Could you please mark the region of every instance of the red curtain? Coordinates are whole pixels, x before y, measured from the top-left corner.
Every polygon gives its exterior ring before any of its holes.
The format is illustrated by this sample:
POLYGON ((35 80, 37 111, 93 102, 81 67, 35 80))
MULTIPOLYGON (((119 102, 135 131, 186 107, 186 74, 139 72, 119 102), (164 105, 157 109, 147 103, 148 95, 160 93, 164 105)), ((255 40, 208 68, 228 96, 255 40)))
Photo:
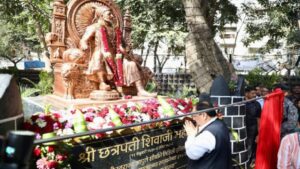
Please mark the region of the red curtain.
POLYGON ((256 156, 255 169, 276 169, 277 161, 277 155, 280 144, 280 132, 281 124, 283 116, 283 108, 284 94, 281 89, 277 89, 267 96, 265 100, 264 105, 261 116, 259 130, 259 138, 257 147, 256 156))

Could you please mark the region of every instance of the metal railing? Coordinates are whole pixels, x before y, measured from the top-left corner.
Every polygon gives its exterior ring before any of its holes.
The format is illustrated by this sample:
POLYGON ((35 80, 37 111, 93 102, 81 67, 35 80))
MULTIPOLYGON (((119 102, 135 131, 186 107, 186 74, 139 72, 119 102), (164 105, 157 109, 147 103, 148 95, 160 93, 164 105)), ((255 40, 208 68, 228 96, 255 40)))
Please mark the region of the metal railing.
POLYGON ((6 123, 12 122, 13 120, 14 124, 14 130, 17 130, 17 120, 24 117, 24 116, 25 115, 22 114, 18 115, 11 117, 3 119, 0 119, 0 125, 6 123))

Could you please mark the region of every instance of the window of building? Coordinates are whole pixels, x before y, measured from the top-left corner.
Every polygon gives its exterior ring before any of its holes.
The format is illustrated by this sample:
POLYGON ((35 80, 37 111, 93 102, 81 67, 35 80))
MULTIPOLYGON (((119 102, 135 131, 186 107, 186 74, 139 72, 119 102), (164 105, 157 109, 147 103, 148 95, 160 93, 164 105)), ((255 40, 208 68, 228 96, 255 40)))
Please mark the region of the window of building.
POLYGON ((224 32, 236 32, 237 31, 237 27, 225 27, 224 30, 224 32))
POLYGON ((220 38, 228 39, 233 38, 235 38, 235 34, 231 34, 225 33, 226 34, 222 34, 221 33, 220 38))
POLYGON ((254 54, 259 53, 260 48, 257 48, 252 47, 248 48, 248 53, 250 54, 254 54))

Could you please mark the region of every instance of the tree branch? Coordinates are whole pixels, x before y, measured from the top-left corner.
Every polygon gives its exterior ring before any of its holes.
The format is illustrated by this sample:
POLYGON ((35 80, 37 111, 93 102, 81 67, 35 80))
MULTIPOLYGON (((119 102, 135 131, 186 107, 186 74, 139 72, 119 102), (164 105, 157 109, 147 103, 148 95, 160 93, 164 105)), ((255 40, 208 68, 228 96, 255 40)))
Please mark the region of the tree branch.
POLYGON ((168 60, 169 60, 171 53, 170 55, 171 51, 170 53, 170 48, 168 48, 168 52, 166 57, 165 58, 162 62, 161 67, 165 67, 164 66, 167 61, 168 60))
POLYGON ((40 14, 47 18, 47 19, 51 19, 50 18, 49 14, 46 13, 38 7, 33 4, 31 0, 27 1, 28 0, 22 0, 20 1, 24 3, 29 7, 28 10, 29 8, 31 12, 40 14))
POLYGON ((48 47, 47 49, 47 44, 45 39, 45 35, 42 29, 42 27, 39 21, 38 20, 35 21, 36 23, 35 22, 36 26, 36 30, 41 43, 43 44, 43 47, 45 51, 49 52, 48 47))
POLYGON ((14 62, 16 62, 17 63, 21 61, 21 60, 25 58, 25 56, 22 56, 21 58, 14 62))
POLYGON ((0 56, 8 60, 13 63, 14 63, 14 60, 10 57, 4 54, 1 54, 0 56))
POLYGON ((146 63, 150 52, 151 46, 150 42, 148 45, 147 53, 146 51, 146 56, 144 60, 143 65, 146 66, 146 63))

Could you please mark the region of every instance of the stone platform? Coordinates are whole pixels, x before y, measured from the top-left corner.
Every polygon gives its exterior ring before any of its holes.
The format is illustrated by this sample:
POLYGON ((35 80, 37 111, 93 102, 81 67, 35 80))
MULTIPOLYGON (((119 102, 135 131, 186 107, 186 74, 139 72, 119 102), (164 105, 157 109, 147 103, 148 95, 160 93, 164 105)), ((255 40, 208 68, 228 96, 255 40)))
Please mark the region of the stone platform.
POLYGON ((25 116, 29 116, 36 112, 40 112, 43 111, 46 105, 51 105, 51 109, 54 110, 61 110, 72 109, 90 107, 100 106, 104 105, 108 105, 121 104, 129 102, 141 102, 151 98, 152 97, 147 97, 133 96, 132 99, 126 99, 110 100, 106 101, 98 100, 92 100, 88 98, 86 99, 76 99, 68 100, 58 96, 54 95, 45 95, 47 96, 42 96, 23 98, 23 107, 25 116))

